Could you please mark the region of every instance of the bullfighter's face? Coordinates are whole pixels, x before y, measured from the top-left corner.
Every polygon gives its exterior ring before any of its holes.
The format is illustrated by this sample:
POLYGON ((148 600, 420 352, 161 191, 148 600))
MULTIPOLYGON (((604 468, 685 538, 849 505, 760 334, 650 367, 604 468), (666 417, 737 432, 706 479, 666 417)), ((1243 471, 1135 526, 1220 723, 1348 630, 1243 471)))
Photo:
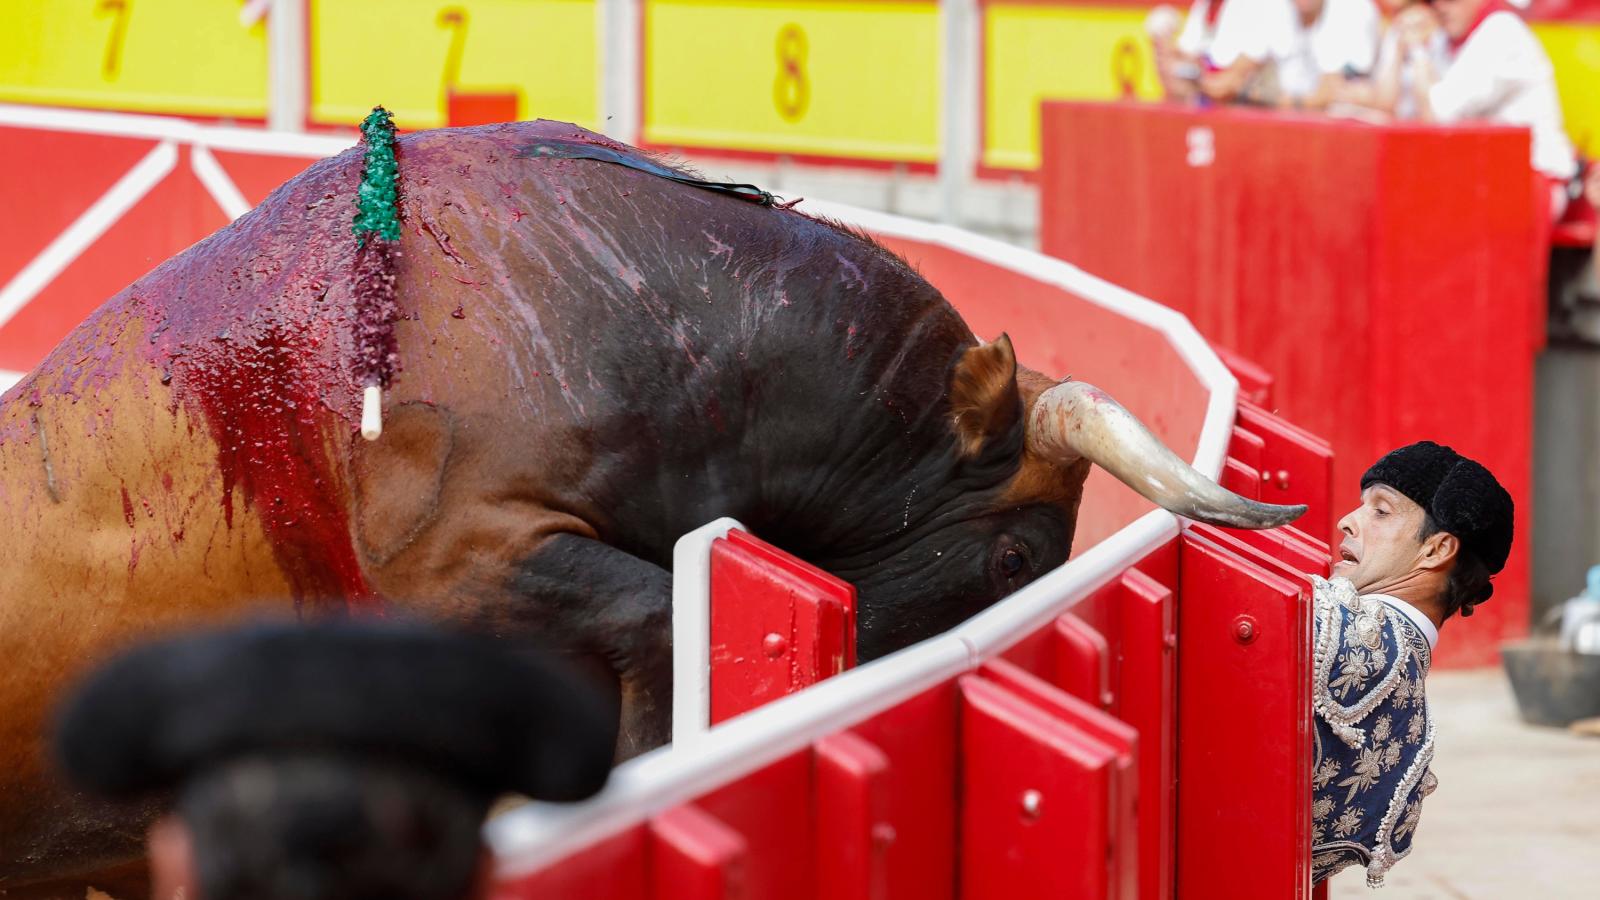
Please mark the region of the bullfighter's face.
POLYGON ((1422 569, 1430 544, 1438 539, 1439 535, 1420 541, 1425 514, 1420 506, 1394 489, 1380 483, 1370 486, 1362 492, 1360 505, 1341 519, 1337 525, 1344 536, 1334 555, 1331 574, 1348 578, 1360 593, 1387 591, 1404 582, 1422 569))

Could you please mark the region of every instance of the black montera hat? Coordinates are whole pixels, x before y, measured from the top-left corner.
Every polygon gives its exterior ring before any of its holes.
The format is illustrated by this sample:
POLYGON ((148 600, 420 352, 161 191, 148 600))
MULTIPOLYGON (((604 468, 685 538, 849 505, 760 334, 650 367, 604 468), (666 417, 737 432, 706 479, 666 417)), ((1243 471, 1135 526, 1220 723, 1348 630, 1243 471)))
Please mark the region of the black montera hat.
POLYGON ((1362 490, 1375 483, 1384 483, 1420 505, 1442 529, 1455 536, 1462 544, 1482 561, 1491 573, 1498 573, 1506 563, 1513 537, 1514 504, 1510 495, 1485 467, 1447 447, 1427 440, 1394 450, 1373 464, 1361 478, 1362 490))
POLYGON ((128 796, 179 785, 204 768, 248 755, 311 753, 416 765, 484 798, 515 791, 537 799, 572 801, 590 796, 604 784, 611 766, 618 725, 614 703, 548 659, 490 639, 407 625, 345 622, 325 625, 271 624, 194 635, 147 645, 121 656, 94 674, 64 707, 57 734, 57 753, 69 777, 80 787, 104 796, 128 796))

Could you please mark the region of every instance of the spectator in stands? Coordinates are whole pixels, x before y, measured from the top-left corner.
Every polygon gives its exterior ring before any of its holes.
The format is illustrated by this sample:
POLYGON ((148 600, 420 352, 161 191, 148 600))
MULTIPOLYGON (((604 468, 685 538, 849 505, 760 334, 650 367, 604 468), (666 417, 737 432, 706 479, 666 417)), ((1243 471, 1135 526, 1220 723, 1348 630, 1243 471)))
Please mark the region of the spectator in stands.
POLYGON ((1410 17, 1398 40, 1406 68, 1409 103, 1419 120, 1446 123, 1474 120, 1528 127, 1532 133, 1532 167, 1541 179, 1540 198, 1548 197, 1550 221, 1559 220, 1568 202, 1568 184, 1577 172, 1574 152, 1564 130, 1553 66, 1538 40, 1520 17, 1500 0, 1432 0, 1428 5, 1432 14, 1410 17), (1447 39, 1447 53, 1437 59, 1432 46, 1439 32, 1447 39))
POLYGON ((1367 77, 1373 70, 1380 40, 1381 20, 1373 0, 1292 0, 1293 13, 1285 27, 1286 33, 1274 55, 1279 92, 1277 105, 1284 108, 1322 110, 1337 98, 1348 82, 1367 77))
POLYGON ((1149 25, 1161 78, 1170 98, 1189 99, 1198 96, 1210 102, 1255 104, 1291 108, 1323 109, 1347 79, 1368 74, 1375 63, 1381 21, 1371 0, 1196 0, 1175 41, 1161 39, 1166 32, 1153 13, 1149 25))
POLYGON ((1170 9, 1153 11, 1147 22, 1160 78, 1169 99, 1188 101, 1204 96, 1216 100, 1229 100, 1248 95, 1273 53, 1273 37, 1282 33, 1277 13, 1286 11, 1289 0, 1194 0, 1181 30, 1173 40, 1171 23, 1176 20, 1170 9))
POLYGON ((1424 683, 1441 627, 1458 613, 1465 618, 1493 595, 1491 576, 1504 568, 1512 538, 1514 501, 1486 468, 1432 441, 1396 449, 1375 463, 1361 478, 1361 505, 1338 522, 1343 538, 1333 561, 1331 580, 1314 577, 1313 700, 1316 731, 1312 839, 1314 880, 1321 881, 1348 865, 1363 864, 1370 887, 1381 886, 1385 873, 1411 850, 1423 799, 1437 787, 1430 769, 1435 731, 1427 710, 1424 683))
POLYGON ((137 649, 100 670, 66 708, 58 735, 60 757, 74 782, 103 797, 126 798, 172 793, 177 806, 148 832, 154 896, 163 900, 447 900, 486 895, 488 859, 479 831, 492 799, 510 790, 541 799, 572 801, 594 794, 606 780, 616 737, 616 712, 584 685, 546 661, 489 640, 392 625, 261 626, 174 640, 137 649))
POLYGON ((1437 26, 1432 11, 1423 0, 1385 0, 1385 10, 1391 19, 1380 45, 1375 66, 1369 78, 1347 82, 1338 93, 1335 102, 1378 112, 1384 116, 1407 120, 1418 118, 1410 78, 1410 68, 1405 65, 1409 52, 1420 52, 1430 56, 1435 70, 1443 70, 1449 59, 1449 40, 1437 26), (1409 50, 1414 43, 1421 50, 1409 50))

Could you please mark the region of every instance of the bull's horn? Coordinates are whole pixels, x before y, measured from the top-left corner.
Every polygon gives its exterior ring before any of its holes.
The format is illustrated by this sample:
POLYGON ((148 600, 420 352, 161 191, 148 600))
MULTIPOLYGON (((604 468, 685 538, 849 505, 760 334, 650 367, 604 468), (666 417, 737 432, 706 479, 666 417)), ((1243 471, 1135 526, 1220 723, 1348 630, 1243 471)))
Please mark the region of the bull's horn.
POLYGON ((1027 449, 1043 458, 1065 466, 1087 458, 1148 499, 1174 514, 1215 525, 1252 529, 1268 528, 1293 522, 1307 510, 1305 505, 1272 505, 1248 499, 1224 489, 1179 458, 1144 426, 1135 416, 1102 391, 1086 383, 1069 381, 1050 387, 1037 398, 1029 417, 1026 434, 1027 449))

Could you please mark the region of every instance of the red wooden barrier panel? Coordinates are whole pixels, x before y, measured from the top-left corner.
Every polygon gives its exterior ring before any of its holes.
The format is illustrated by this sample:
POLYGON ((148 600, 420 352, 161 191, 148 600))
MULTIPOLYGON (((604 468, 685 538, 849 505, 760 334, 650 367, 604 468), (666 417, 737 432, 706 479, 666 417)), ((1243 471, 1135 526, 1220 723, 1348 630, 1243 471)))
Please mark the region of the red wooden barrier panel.
POLYGON ((1172 894, 1175 837, 1176 717, 1176 617, 1174 590, 1137 570, 1129 570, 1118 582, 1121 607, 1119 716, 1137 731, 1141 744, 1139 759, 1140 808, 1139 843, 1141 898, 1163 900, 1172 894))
MULTIPOLYGON (((812 742, 806 749, 729 780, 559 862, 500 886, 497 897, 810 898, 1085 898, 1125 900, 1227 895, 1234 900, 1310 898, 1309 584, 1303 572, 1327 570, 1327 547, 1293 529, 1238 533, 1194 524, 1003 654, 956 679, 812 742), (1250 864, 1240 865, 1241 835, 1251 841, 1250 864)), ((811 650, 853 640, 850 587, 735 529, 709 544, 713 644, 711 680, 722 712, 750 710, 830 675, 848 656, 811 650), (784 638, 784 677, 760 675, 771 659, 748 660, 747 647, 763 648, 775 622, 784 638)), ((1235 428, 1235 447, 1259 460, 1305 443, 1263 412, 1250 418, 1258 433, 1235 428)), ((1327 458, 1312 452, 1313 474, 1327 458)))
POLYGON ((729 859, 726 864, 742 867, 741 890, 729 896, 761 897, 776 900, 812 900, 817 897, 818 854, 832 852, 824 841, 815 803, 815 774, 811 750, 794 755, 715 790, 697 800, 694 804, 743 837, 748 849, 742 860, 729 859))
POLYGON ((854 587, 738 529, 715 541, 711 553, 711 720, 714 724, 796 691, 855 665, 854 587))
POLYGON ((944 684, 851 728, 885 754, 891 764, 883 780, 886 793, 886 827, 873 837, 882 842, 888 890, 880 896, 894 900, 946 900, 955 896, 957 831, 957 699, 954 684, 944 684))
MULTIPOLYGON (((1526 131, 1489 127, 1377 127, 1355 122, 1233 111, 1198 111, 1165 106, 1046 103, 1042 120, 1041 245, 1044 251, 1185 313, 1206 337, 1246 356, 1271 374, 1272 410, 1328 439, 1337 451, 1331 481, 1344 503, 1314 509, 1302 530, 1324 541, 1342 505, 1352 505, 1361 471, 1385 451, 1422 438, 1450 444, 1493 469, 1517 501, 1519 548, 1530 532, 1533 359, 1543 340, 1542 260, 1536 259, 1526 131)), ((1528 553, 1514 551, 1484 620, 1442 648, 1437 661, 1446 665, 1491 663, 1501 640, 1527 632, 1528 553)), ((1269 500, 1281 464, 1262 460, 1269 500)), ((1253 428, 1241 403, 1241 428, 1253 428)))
POLYGON ((1093 715, 1096 711, 1013 667, 1003 675, 1006 681, 969 675, 959 681, 962 698, 961 891, 962 898, 1134 898, 1137 885, 1132 847, 1118 847, 1118 837, 1134 828, 1132 731, 1109 738, 1068 720, 1076 701, 1078 715, 1093 715), (1020 682, 1031 679, 1032 686, 1018 690, 1020 682))
MULTIPOLYGON (((1138 732, 1128 724, 1048 684, 1011 663, 997 659, 983 666, 980 675, 1040 708, 1074 732, 1081 745, 1103 747, 1109 761, 1104 795, 1095 797, 1097 802, 1104 802, 1108 810, 1106 833, 1093 835, 1093 848, 1086 867, 1097 872, 1103 857, 1106 874, 1105 888, 1091 887, 1090 895, 1132 900, 1138 896, 1139 861, 1138 846, 1140 808, 1138 732), (1093 855, 1103 843, 1103 855, 1093 855)), ((1044 865, 1057 866, 1046 855, 1044 865)), ((1041 791, 1040 806, 1047 799, 1041 791)), ((1022 872, 1011 877, 1021 879, 1022 872)))
POLYGON ((887 849, 896 836, 889 809, 890 759, 880 748, 850 730, 826 737, 816 743, 817 814, 823 836, 819 846, 817 881, 819 896, 849 900, 877 900, 888 895, 887 849))
POLYGON ((1260 489, 1255 499, 1273 503, 1306 503, 1309 509, 1294 527, 1319 541, 1328 542, 1335 536, 1337 518, 1355 504, 1355 489, 1346 484, 1342 504, 1336 502, 1333 449, 1326 441, 1247 401, 1240 400, 1236 430, 1245 433, 1247 444, 1255 437, 1261 440, 1258 459, 1251 463, 1260 476, 1260 489))
POLYGON ((651 873, 647 869, 647 846, 653 837, 648 825, 640 825, 592 844, 561 860, 560 864, 546 867, 518 879, 500 881, 493 887, 492 900, 557 900, 561 898, 583 898, 587 900, 640 900, 650 896, 651 873))
POLYGON ((1219 357, 1239 382, 1240 398, 1262 407, 1270 407, 1272 403, 1273 387, 1274 379, 1268 371, 1252 361, 1224 347, 1217 346, 1213 348, 1219 357))
POLYGON ((1058 618, 1051 633, 1055 648, 1055 668, 1050 681, 1067 693, 1102 709, 1110 709, 1115 699, 1112 677, 1111 648, 1104 635, 1070 611, 1058 618))
POLYGON ((1303 577, 1264 558, 1249 560, 1193 530, 1183 536, 1179 636, 1177 897, 1306 898, 1310 891, 1309 866, 1312 738, 1310 715, 1310 584, 1303 577))
MULTIPOLYGON (((1134 841, 1139 897, 1155 900, 1172 896, 1176 705, 1176 604, 1177 553, 1176 542, 1146 558, 1059 619, 1050 627, 1022 641, 1003 658, 1087 703, 1099 704, 1098 683, 1109 683, 1112 696, 1107 711, 1133 730, 1140 742, 1136 762, 1139 807, 1134 841), (1163 583, 1140 569, 1147 569, 1170 583, 1163 583), (1108 662, 1108 674, 1101 674, 1101 660, 1108 662)), ((1005 663, 991 663, 984 671, 1004 670, 1005 663)))
POLYGON ((685 805, 668 811, 654 818, 650 824, 649 878, 653 889, 650 896, 667 900, 721 900, 749 895, 745 869, 749 854, 749 844, 739 833, 693 805, 685 805))

